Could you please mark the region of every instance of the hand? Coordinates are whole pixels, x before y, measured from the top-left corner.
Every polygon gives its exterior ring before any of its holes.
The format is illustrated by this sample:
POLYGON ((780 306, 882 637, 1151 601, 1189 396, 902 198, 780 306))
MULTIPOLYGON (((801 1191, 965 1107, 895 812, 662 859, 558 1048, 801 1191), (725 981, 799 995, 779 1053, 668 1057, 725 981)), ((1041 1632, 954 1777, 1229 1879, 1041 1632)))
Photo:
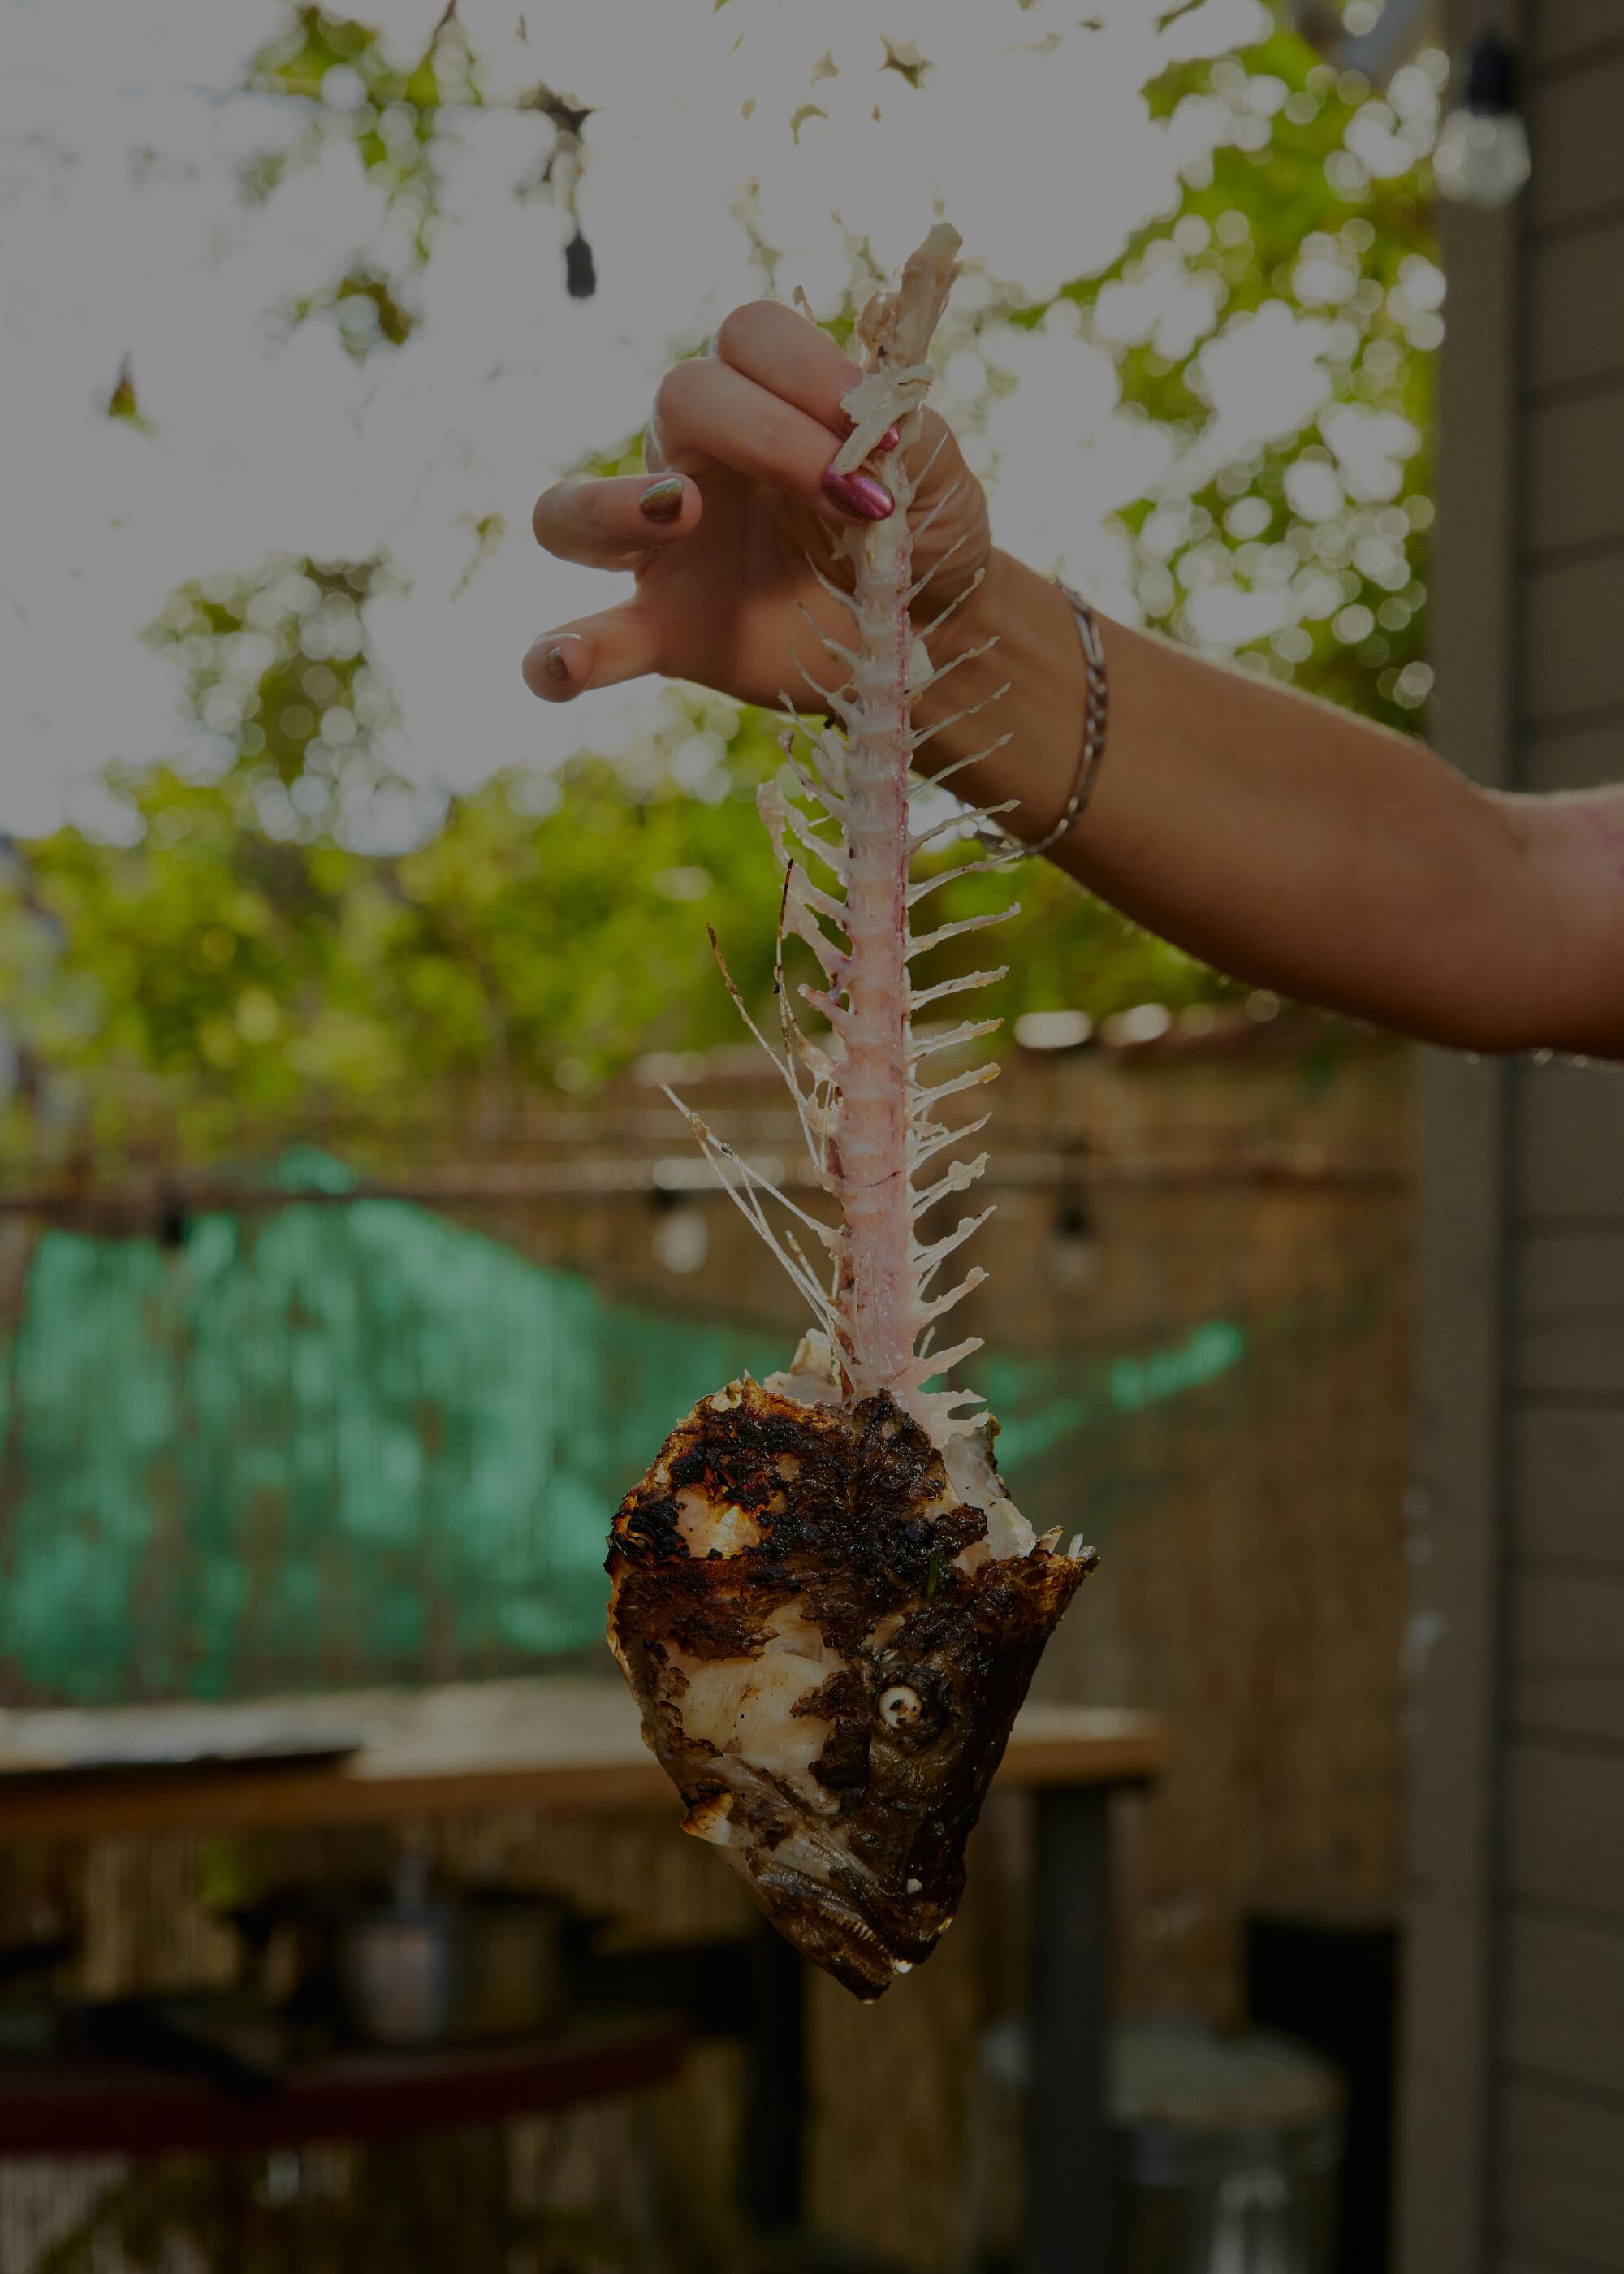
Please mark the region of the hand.
MULTIPOLYGON (((792 309, 764 300, 741 306, 724 320, 709 356, 673 365, 658 387, 644 448, 650 475, 559 483, 538 499, 532 520, 538 541, 559 558, 635 575, 636 591, 624 602, 545 632, 524 657, 524 677, 534 693, 554 702, 652 672, 702 684, 745 702, 776 708, 784 690, 801 711, 817 707, 802 670, 827 690, 845 677, 800 613, 802 607, 835 638, 849 639, 850 617, 820 586, 807 560, 849 590, 851 568, 835 549, 838 532, 883 516, 891 501, 876 477, 883 449, 859 476, 826 486, 828 463, 852 425, 839 402, 861 374, 833 341, 792 309)), ((925 626, 966 588, 989 555, 986 499, 942 418, 927 406, 907 461, 911 472, 932 462, 910 510, 915 527, 956 482, 959 487, 918 543, 915 576, 944 562, 915 604, 916 621, 925 626)))

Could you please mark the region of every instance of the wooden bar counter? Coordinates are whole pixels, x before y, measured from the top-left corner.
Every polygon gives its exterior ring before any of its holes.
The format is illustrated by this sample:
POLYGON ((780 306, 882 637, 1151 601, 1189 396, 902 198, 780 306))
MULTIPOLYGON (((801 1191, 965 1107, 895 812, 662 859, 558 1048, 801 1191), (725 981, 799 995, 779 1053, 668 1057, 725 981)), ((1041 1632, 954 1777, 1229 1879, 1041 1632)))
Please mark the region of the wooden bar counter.
MULTIPOLYGON (((0 1841, 91 1838, 179 1829, 245 1830, 533 1808, 569 1814, 638 1810, 678 1813, 680 1803, 665 1774, 642 1742, 635 1703, 619 1682, 539 1677, 406 1690, 357 1691, 215 1710, 190 1706, 0 1712, 0 1841), (332 1743, 327 1758, 155 1759, 254 1735, 268 1747, 276 1730, 308 1745, 332 1743)), ((1019 1718, 997 1781, 1003 1788, 1133 1784, 1154 1779, 1166 1764, 1166 1727, 1148 1713, 1028 1703, 1019 1718)))

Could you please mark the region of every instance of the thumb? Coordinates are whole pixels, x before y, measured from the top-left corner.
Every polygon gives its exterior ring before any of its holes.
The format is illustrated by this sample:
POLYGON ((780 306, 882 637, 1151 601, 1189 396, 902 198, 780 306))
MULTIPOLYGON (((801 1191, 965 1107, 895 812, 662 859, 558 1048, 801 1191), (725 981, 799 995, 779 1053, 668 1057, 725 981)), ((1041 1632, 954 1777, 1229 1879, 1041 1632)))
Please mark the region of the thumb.
POLYGON ((528 687, 540 698, 553 702, 568 701, 588 689, 613 685, 658 670, 655 626, 635 597, 610 608, 583 617, 541 635, 525 653, 522 670, 528 687))

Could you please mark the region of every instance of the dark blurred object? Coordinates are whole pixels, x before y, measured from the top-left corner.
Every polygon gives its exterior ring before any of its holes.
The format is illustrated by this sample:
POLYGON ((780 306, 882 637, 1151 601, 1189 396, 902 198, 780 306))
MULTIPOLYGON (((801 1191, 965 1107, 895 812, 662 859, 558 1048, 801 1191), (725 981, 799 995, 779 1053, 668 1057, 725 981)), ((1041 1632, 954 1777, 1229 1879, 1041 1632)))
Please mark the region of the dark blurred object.
POLYGON ((804 2203, 803 2152, 807 2117, 806 2002, 808 1969, 793 1948, 763 1920, 744 1939, 605 1954, 586 1946, 572 1954, 571 1977, 584 2000, 613 2006, 651 2007, 680 2014, 695 2036, 741 2038, 745 2060, 743 2129, 740 2169, 741 2205, 758 2236, 771 2235, 786 2248, 800 2248, 804 2203))
MULTIPOLYGON (((1193 2019, 1153 2017, 1118 2023, 1111 2044, 1111 2104, 1119 2193, 1116 2222, 1123 2274, 1332 2274, 1341 2144, 1342 2085, 1335 2071, 1308 2048, 1258 2029, 1226 2036, 1193 2019)), ((1013 2274, 1020 2263, 1022 2142, 1030 2127, 1029 2046, 1025 2019, 1011 2017, 994 2025, 981 2038, 967 2170, 965 2232, 958 2274, 1013 2274)))
POLYGON ((1248 2010, 1254 2022, 1310 2044, 1335 2062, 1346 2080, 1345 2150, 1335 2267, 1338 2274, 1386 2274, 1390 2263, 1391 2158, 1399 1935, 1392 1920, 1379 1916, 1259 1912, 1246 1920, 1244 1965, 1248 2010))
POLYGON ((568 296, 582 300, 595 295, 597 282, 594 257, 589 243, 578 230, 565 246, 566 282, 568 296))
POLYGON ((382 2048, 428 2048, 542 2035, 560 2022, 566 2007, 571 1914, 554 1898, 499 1888, 432 1892, 422 1860, 409 1855, 398 1863, 387 1886, 287 1893, 236 1915, 236 1924, 257 1957, 263 1994, 307 2022, 331 2022, 350 2041, 382 2048))
POLYGON ((363 2043, 386 2047, 420 2047, 539 2034, 557 2023, 567 2002, 560 1939, 565 1907, 545 1897, 494 1892, 435 1901, 422 1888, 398 1883, 387 1903, 357 1906, 335 1919, 333 1968, 340 2014, 349 2034, 363 2043))
POLYGON ((302 2050, 301 2032, 294 2020, 267 2005, 255 1992, 195 1993, 178 1997, 125 1999, 92 2009, 85 2018, 95 2043, 165 2069, 202 2078, 222 2090, 252 2097, 274 2093, 284 2083, 302 2050))
POLYGON ((1298 2044, 1257 2029, 1225 2037, 1198 2022, 1169 2019, 1120 2027, 1114 2047, 1112 2102, 1121 2160, 1124 2274, 1332 2274, 1342 2141, 1342 2089, 1334 2067, 1298 2044))
POLYGON ((67 1936, 53 1936, 0 1948, 0 2058, 34 2054, 49 2050, 56 2041, 62 2010, 54 1991, 54 1970, 74 1954, 74 1944, 67 1936))
POLYGON ((0 2063, 0 2135, 8 2155, 248 2155, 311 2141, 407 2141, 652 2090, 679 2074, 688 2037, 675 2016, 598 2014, 541 2038, 515 2038, 491 2045, 425 2050, 300 2052, 284 2066, 274 2014, 259 2015, 233 1993, 215 1999, 139 2000, 68 2014, 60 2048, 41 2059, 0 2063))

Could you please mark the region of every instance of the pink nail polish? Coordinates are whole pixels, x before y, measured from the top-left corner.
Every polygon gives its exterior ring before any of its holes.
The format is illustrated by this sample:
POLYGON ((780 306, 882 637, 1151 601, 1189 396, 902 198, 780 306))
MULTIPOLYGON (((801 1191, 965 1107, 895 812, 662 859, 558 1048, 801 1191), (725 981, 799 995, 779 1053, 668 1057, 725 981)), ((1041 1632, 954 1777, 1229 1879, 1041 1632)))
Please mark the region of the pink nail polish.
MULTIPOLYGON (((887 428, 873 447, 876 449, 889 451, 897 448, 899 441, 899 429, 894 425, 887 428)), ((846 417, 848 432, 854 430, 856 423, 848 413, 842 413, 846 417)))
POLYGON ((824 473, 822 486, 834 501, 853 515, 873 522, 888 518, 894 509, 894 501, 878 481, 862 471, 849 474, 837 474, 831 471, 824 473))

